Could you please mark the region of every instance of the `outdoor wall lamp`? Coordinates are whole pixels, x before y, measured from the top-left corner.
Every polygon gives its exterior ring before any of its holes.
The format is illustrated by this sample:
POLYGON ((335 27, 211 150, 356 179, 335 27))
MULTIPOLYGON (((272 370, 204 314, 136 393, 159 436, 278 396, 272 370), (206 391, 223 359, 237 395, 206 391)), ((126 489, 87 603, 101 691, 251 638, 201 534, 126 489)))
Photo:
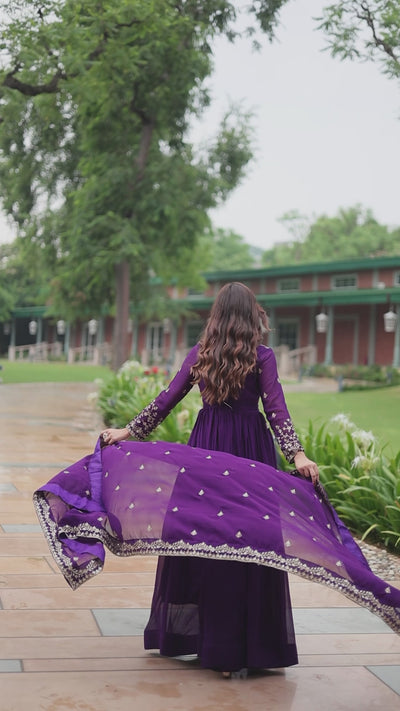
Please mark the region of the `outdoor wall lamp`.
POLYGON ((329 319, 328 315, 322 311, 320 313, 315 316, 316 324, 316 329, 317 333, 326 333, 329 319))
POLYGON ((90 336, 92 336, 96 335, 97 331, 97 327, 98 323, 96 319, 91 319, 88 323, 88 331, 90 336))
POLYGON ((167 318, 164 318, 163 321, 163 330, 165 334, 169 334, 171 332, 172 324, 171 319, 167 318))
POLYGON ((9 322, 5 322, 3 325, 3 334, 7 336, 10 335, 11 327, 10 323, 9 322))
POLYGON ((35 336, 37 332, 38 325, 36 320, 32 319, 29 323, 28 326, 29 334, 33 336, 35 336))
POLYGON ((59 320, 58 320, 56 325, 57 333, 57 334, 61 336, 65 334, 65 321, 61 319, 59 320))
POLYGON ((397 314, 394 310, 392 305, 389 305, 389 310, 383 315, 384 323, 384 332, 394 332, 396 328, 397 320, 397 314))

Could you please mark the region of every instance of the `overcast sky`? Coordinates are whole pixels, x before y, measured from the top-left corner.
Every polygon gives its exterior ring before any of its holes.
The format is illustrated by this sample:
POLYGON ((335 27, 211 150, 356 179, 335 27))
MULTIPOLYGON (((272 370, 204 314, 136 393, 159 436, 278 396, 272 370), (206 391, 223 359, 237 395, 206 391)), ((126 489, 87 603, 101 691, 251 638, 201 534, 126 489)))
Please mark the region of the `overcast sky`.
MULTIPOLYGON (((306 215, 335 214, 339 207, 348 207, 357 203, 372 209, 378 220, 389 225, 400 225, 399 175, 400 171, 400 91, 398 83, 386 79, 373 64, 342 62, 321 51, 324 46, 324 38, 312 18, 319 15, 327 0, 291 0, 281 14, 281 24, 277 31, 277 41, 272 45, 262 36, 263 50, 254 53, 248 40, 232 45, 224 41, 218 42, 215 53, 215 72, 210 82, 213 103, 202 124, 195 129, 194 136, 199 140, 205 139, 216 125, 231 100, 241 102, 242 107, 254 110, 256 157, 242 184, 232 195, 226 205, 213 214, 214 225, 238 231, 251 244, 267 249, 274 243, 288 238, 288 234, 277 220, 285 212, 295 209, 306 215)), ((0 221, 0 241, 12 239, 12 232, 3 217, 0 221)))

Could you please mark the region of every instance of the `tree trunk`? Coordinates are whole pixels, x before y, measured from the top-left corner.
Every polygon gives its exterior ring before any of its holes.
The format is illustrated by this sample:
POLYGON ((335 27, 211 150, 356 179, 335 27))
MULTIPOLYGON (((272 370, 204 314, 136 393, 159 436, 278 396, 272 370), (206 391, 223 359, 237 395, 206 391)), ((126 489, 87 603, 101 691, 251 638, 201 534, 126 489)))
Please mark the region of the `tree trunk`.
POLYGON ((123 261, 115 265, 116 291, 116 310, 114 326, 114 338, 112 366, 115 371, 129 358, 128 345, 128 329, 129 309, 130 287, 130 273, 128 261, 123 261))

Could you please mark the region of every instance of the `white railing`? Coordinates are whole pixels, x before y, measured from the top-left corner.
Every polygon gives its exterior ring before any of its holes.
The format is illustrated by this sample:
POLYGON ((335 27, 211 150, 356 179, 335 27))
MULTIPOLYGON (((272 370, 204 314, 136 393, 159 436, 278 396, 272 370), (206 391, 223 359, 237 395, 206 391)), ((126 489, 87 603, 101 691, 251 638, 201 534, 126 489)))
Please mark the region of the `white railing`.
POLYGON ((85 363, 93 365, 105 365, 111 362, 112 356, 112 350, 111 345, 107 343, 105 343, 98 345, 90 345, 73 348, 69 348, 68 353, 68 364, 81 363, 85 363))
MULTIPOLYGON (((62 344, 59 342, 50 343, 42 342, 40 343, 16 346, 9 346, 8 353, 8 360, 13 361, 45 362, 51 359, 61 358, 62 354, 62 344)), ((79 347, 77 348, 69 348, 67 360, 68 364, 79 363, 86 363, 91 365, 106 364, 111 362, 112 353, 110 344, 104 343, 104 344, 79 347)))
POLYGON ((51 357, 56 358, 60 358, 62 354, 62 344, 59 342, 50 343, 44 342, 17 346, 9 346, 8 353, 8 360, 12 361, 19 360, 27 360, 31 362, 48 361, 51 357))
POLYGON ((309 345, 305 347, 292 350, 289 350, 289 346, 284 345, 273 348, 277 359, 278 371, 281 376, 300 375, 303 370, 307 370, 316 364, 316 345, 309 345))

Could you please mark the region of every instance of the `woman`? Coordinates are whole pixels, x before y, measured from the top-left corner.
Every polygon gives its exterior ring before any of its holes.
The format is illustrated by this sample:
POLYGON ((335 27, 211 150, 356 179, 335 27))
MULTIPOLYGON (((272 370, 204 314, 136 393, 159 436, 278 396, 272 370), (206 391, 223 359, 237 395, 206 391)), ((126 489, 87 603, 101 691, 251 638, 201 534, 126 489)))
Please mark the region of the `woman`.
POLYGON ((202 666, 222 671, 228 677, 242 669, 282 667, 298 663, 287 576, 287 571, 330 586, 380 616, 395 631, 400 633, 400 592, 374 575, 356 543, 329 504, 318 481, 318 466, 307 458, 292 425, 278 378, 274 352, 260 343, 268 322, 251 291, 240 283, 225 285, 217 296, 200 343, 191 350, 178 373, 165 390, 123 429, 106 428, 93 453, 63 470, 33 494, 36 511, 54 558, 73 590, 103 568, 104 546, 118 555, 158 554, 159 560, 150 618, 144 634, 145 647, 169 656, 197 654, 202 666), (196 383, 204 402, 187 445, 160 442, 125 441, 145 439, 196 383), (258 406, 260 398, 269 424, 284 455, 304 478, 277 471, 274 439, 258 406))
MULTIPOLYGON (((259 409, 260 397, 267 418, 282 451, 289 462, 293 462, 298 472, 314 481, 318 480, 318 466, 306 457, 293 427, 278 378, 275 357, 271 349, 261 345, 263 334, 268 328, 265 312, 259 307, 253 294, 245 285, 236 282, 225 285, 217 295, 200 343, 191 350, 178 373, 167 388, 122 430, 107 428, 102 435, 106 443, 111 444, 129 438, 144 439, 197 382, 204 402, 188 443, 192 446, 227 452, 276 466, 277 462, 273 438, 259 409)), ((172 558, 160 558, 150 618, 144 636, 146 648, 158 648, 162 654, 173 656, 197 653, 203 666, 232 672, 249 667, 283 667, 297 663, 297 659, 287 574, 272 568, 238 562, 172 558)))

